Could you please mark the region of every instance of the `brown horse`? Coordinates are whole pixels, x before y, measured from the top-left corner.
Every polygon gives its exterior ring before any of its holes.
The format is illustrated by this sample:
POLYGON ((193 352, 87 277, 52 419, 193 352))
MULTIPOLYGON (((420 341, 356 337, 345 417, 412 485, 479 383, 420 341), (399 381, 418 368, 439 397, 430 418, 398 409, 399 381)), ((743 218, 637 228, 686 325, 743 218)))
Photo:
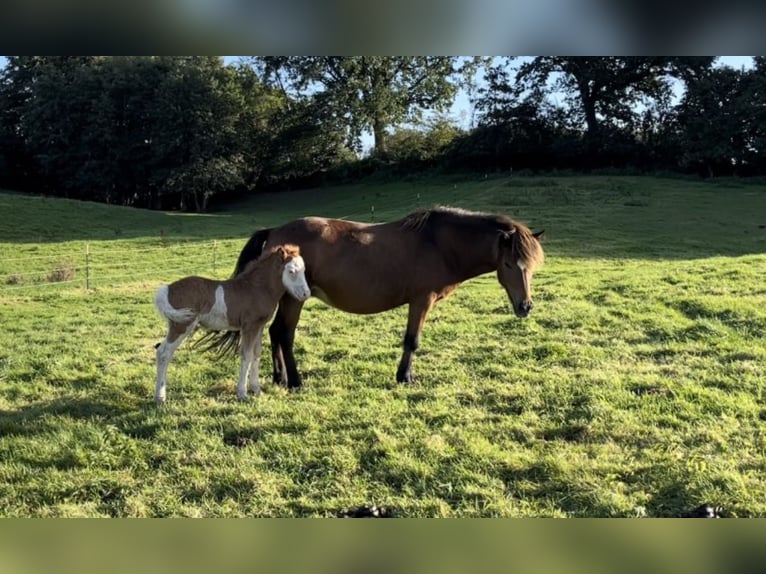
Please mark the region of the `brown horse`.
MULTIPOLYGON (((241 251, 235 270, 235 276, 266 249, 285 243, 298 245, 306 265, 306 276, 314 295, 329 305, 350 313, 373 314, 408 304, 409 310, 402 357, 395 376, 399 382, 412 382, 412 361, 427 314, 435 303, 447 297, 465 280, 494 270, 506 291, 517 317, 526 317, 532 309, 531 282, 533 273, 544 257, 539 241, 543 232, 533 233, 525 226, 504 215, 473 212, 449 207, 437 207, 413 213, 397 221, 373 224, 317 217, 307 217, 289 222, 281 226, 256 232, 241 251)), ((269 329, 275 381, 296 389, 302 385, 293 354, 294 334, 304 303, 286 294, 280 301, 277 313, 269 329)), ((238 343, 236 332, 228 332, 207 340, 208 348, 235 349, 238 343)))

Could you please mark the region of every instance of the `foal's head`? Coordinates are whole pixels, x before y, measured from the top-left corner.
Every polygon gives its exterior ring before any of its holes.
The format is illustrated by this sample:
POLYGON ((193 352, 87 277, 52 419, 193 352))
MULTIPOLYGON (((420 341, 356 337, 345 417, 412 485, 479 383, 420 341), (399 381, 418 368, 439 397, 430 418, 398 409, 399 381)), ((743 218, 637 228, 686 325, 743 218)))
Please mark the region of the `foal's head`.
POLYGON ((526 317, 531 312, 533 305, 531 298, 531 282, 534 271, 542 263, 544 256, 540 241, 544 231, 533 233, 526 227, 518 225, 508 231, 502 231, 499 240, 499 251, 497 273, 499 281, 508 294, 515 313, 518 317, 526 317))
POLYGON ((291 296, 300 301, 306 301, 311 295, 311 291, 305 276, 305 264, 298 247, 294 245, 283 245, 275 248, 275 253, 281 258, 282 266, 282 283, 291 296))

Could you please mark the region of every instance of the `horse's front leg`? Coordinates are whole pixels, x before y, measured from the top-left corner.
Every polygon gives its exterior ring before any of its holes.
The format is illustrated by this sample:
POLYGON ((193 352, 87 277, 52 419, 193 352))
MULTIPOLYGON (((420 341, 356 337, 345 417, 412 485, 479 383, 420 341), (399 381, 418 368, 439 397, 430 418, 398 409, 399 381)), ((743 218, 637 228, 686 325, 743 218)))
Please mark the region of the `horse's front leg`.
MULTIPOLYGON (((288 389, 296 389, 302 386, 301 378, 297 368, 293 352, 295 331, 298 323, 304 302, 295 299, 286 293, 280 301, 278 313, 282 319, 279 344, 280 344, 284 370, 282 371, 281 380, 286 380, 288 389)), ((272 346, 272 354, 275 350, 272 346)))
POLYGON ((253 359, 250 368, 248 386, 250 391, 255 395, 260 394, 259 366, 262 349, 262 337, 265 325, 265 322, 259 326, 255 337, 253 359))
POLYGON ((269 333, 271 345, 271 349, 273 370, 273 380, 274 384, 285 386, 287 385, 287 373, 282 348, 283 334, 285 330, 285 324, 283 315, 280 308, 278 309, 272 322, 269 328, 269 333))
POLYGON ((243 326, 241 333, 241 341, 240 352, 241 360, 239 376, 237 387, 237 395, 239 400, 243 401, 247 399, 247 381, 248 375, 254 356, 254 345, 256 333, 252 328, 243 326))
POLYGON ((435 294, 429 293, 427 296, 421 297, 410 302, 408 316, 407 326, 403 342, 403 354, 398 367, 396 377, 397 382, 412 383, 414 378, 412 372, 412 362, 413 356, 419 345, 419 341, 421 332, 428 313, 432 307, 436 299, 435 294))

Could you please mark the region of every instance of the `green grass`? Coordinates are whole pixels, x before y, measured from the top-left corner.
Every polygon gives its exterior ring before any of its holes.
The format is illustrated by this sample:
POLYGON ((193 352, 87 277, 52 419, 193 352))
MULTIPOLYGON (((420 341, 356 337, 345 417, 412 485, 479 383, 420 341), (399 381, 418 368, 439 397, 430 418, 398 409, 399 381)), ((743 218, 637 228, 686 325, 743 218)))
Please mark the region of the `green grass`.
POLYGON ((4 516, 329 516, 362 504, 383 504, 402 516, 674 516, 709 501, 735 516, 766 516, 766 286, 766 185, 713 184, 637 177, 573 177, 422 181, 382 185, 362 185, 261 196, 205 217, 153 212, 0 193, 0 514, 4 516), (290 394, 270 383, 267 359, 262 362, 263 395, 245 405, 235 401, 236 359, 218 361, 182 346, 170 368, 167 406, 153 406, 154 345, 164 334, 150 299, 158 283, 189 272, 228 276, 243 242, 253 230, 308 213, 382 221, 434 203, 505 212, 546 231, 546 264, 534 278, 536 312, 524 322, 511 316, 508 301, 492 274, 470 281, 432 312, 414 365, 419 382, 407 387, 394 382, 407 309, 366 317, 343 314, 313 300, 307 305, 297 333, 296 354, 307 388, 290 394), (83 289, 86 245, 92 261, 91 292, 83 289), (51 271, 63 267, 68 283, 51 282, 51 271))

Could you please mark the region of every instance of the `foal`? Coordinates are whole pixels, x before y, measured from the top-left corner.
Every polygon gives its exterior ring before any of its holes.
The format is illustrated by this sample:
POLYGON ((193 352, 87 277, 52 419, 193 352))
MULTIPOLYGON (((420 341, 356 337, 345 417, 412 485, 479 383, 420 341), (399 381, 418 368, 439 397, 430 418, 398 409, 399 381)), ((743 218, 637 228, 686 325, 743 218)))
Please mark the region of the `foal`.
POLYGON ((283 245, 267 252, 246 268, 244 272, 229 280, 220 281, 194 276, 187 277, 159 288, 154 299, 155 305, 160 314, 168 320, 169 329, 165 340, 157 346, 157 380, 154 398, 157 403, 165 402, 167 370, 174 353, 184 339, 200 325, 208 330, 241 331, 241 363, 237 388, 239 400, 246 400, 249 372, 249 388, 257 395, 260 391, 258 372, 263 330, 286 291, 301 302, 307 300, 311 293, 305 277, 305 264, 296 245, 283 245))

